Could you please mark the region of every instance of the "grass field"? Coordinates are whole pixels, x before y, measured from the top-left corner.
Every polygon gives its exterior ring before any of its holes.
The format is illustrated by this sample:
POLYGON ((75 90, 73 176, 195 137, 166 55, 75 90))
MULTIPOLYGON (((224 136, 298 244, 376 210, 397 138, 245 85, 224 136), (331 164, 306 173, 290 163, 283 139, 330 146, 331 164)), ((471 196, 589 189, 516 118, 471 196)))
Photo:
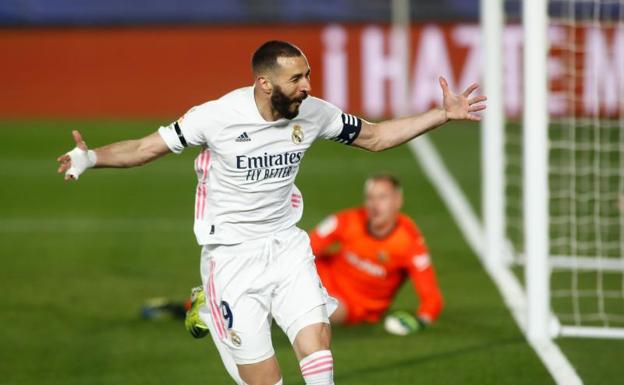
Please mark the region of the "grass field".
MULTIPOLYGON (((199 279, 199 250, 192 233, 194 182, 192 160, 197 152, 190 150, 180 156, 170 156, 144 168, 128 170, 97 170, 86 173, 78 183, 66 184, 56 172, 55 157, 72 147, 70 129, 80 127, 88 144, 95 146, 122 138, 137 137, 155 130, 156 121, 0 121, 5 146, 0 154, 0 259, 0 289, 0 384, 230 384, 210 340, 192 340, 179 321, 145 322, 138 317, 141 303, 150 296, 184 298, 199 279)), ((405 146, 376 155, 328 142, 316 144, 306 155, 297 182, 305 198, 305 212, 301 227, 308 229, 331 211, 358 204, 365 176, 375 171, 390 170, 405 182, 406 212, 417 220, 429 243, 447 305, 437 325, 423 333, 402 338, 386 335, 379 325, 334 329, 335 376, 337 384, 551 384, 552 380, 517 328, 494 287, 471 252, 448 213, 405 146)), ((624 343, 610 341, 562 340, 561 344, 587 384, 609 384, 624 377, 624 343)), ((478 206, 479 176, 477 127, 451 126, 433 136, 446 161, 473 203, 478 206)), ((276 328, 274 341, 286 384, 302 384, 297 363, 284 335, 276 328)), ((398 295, 395 308, 412 308, 417 304, 408 284, 398 295)))

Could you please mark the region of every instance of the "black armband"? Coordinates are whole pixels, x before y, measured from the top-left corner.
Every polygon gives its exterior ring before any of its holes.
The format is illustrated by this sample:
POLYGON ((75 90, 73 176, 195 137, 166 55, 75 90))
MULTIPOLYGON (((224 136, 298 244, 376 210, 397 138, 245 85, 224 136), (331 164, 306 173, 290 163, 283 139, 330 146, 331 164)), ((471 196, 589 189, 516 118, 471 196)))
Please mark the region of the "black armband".
POLYGON ((174 128, 177 135, 183 147, 188 147, 188 145, 186 140, 183 135, 179 126, 178 121, 174 122, 174 128))
POLYGON ((355 116, 348 114, 342 113, 342 119, 343 127, 339 135, 331 140, 348 145, 352 144, 359 135, 362 125, 362 120, 355 116))

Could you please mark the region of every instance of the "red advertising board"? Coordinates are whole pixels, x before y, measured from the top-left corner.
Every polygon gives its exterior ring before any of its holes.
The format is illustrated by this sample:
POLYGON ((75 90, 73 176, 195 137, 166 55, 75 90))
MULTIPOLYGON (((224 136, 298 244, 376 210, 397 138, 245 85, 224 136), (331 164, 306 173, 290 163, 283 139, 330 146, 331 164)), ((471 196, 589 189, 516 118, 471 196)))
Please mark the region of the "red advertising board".
MULTIPOLYGON (((425 24, 413 26, 409 38, 411 52, 407 55, 402 48, 405 37, 386 25, 289 25, 145 28, 0 29, 0 51, 4 53, 0 68, 0 117, 176 117, 194 105, 216 98, 234 88, 252 84, 250 61, 254 49, 268 39, 285 39, 304 49, 312 68, 313 94, 326 99, 349 111, 374 119, 392 115, 401 111, 418 112, 436 104, 440 97, 436 76, 444 75, 454 89, 458 89, 479 80, 481 67, 481 42, 479 25, 473 24, 425 24), (402 64, 407 60, 407 75, 402 64)), ((549 108, 552 115, 593 114, 597 111, 610 116, 622 115, 624 95, 624 30, 571 27, 560 26, 550 29, 551 51, 549 62, 551 91, 549 108)), ((522 27, 514 24, 505 29, 503 54, 505 63, 505 108, 509 116, 520 116, 522 96, 522 27)))

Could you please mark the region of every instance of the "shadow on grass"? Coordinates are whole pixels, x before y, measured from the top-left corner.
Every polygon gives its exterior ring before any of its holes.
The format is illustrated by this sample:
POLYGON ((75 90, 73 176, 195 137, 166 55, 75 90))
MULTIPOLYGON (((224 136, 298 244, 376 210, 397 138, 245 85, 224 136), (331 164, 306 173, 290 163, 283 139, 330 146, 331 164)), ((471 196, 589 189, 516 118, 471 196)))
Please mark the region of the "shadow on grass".
MULTIPOLYGON (((413 367, 440 360, 443 360, 490 349, 492 348, 517 344, 525 344, 524 339, 520 337, 515 337, 491 341, 486 343, 463 347, 458 349, 441 352, 418 357, 391 362, 385 362, 382 364, 359 368, 349 371, 342 371, 334 375, 334 379, 338 382, 348 380, 355 378, 361 378, 369 374, 378 374, 384 372, 389 372, 407 367, 413 367)), ((304 381, 299 381, 297 385, 304 385, 304 381)))

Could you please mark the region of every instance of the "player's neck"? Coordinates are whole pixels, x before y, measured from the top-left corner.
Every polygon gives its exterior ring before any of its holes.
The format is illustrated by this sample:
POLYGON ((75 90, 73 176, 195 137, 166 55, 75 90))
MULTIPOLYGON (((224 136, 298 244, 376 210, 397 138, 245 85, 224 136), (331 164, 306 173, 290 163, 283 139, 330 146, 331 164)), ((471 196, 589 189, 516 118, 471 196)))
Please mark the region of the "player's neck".
POLYGON ((281 119, 282 117, 272 106, 270 98, 264 94, 256 87, 254 87, 254 98, 256 106, 260 115, 265 121, 272 122, 281 119))
POLYGON ((367 224, 367 229, 370 235, 371 235, 375 238, 384 238, 391 234, 395 228, 397 223, 396 221, 388 221, 390 222, 380 224, 373 226, 369 221, 367 224))

